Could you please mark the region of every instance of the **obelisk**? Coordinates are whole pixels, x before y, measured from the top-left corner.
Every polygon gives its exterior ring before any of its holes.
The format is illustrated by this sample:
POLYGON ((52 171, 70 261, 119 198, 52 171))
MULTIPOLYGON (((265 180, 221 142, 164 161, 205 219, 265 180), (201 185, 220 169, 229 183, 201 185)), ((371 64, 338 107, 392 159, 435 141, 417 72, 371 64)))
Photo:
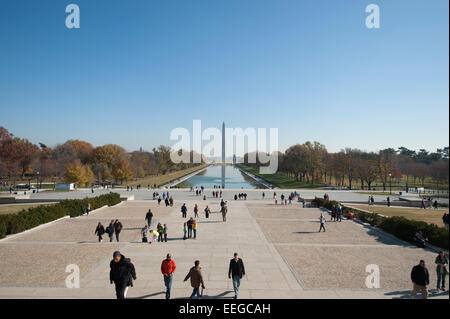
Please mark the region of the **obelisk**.
POLYGON ((223 121, 222 128, 222 158, 221 177, 221 186, 223 190, 225 187, 225 158, 226 160, 225 153, 225 124, 223 121))
POLYGON ((225 124, 223 121, 222 128, 222 163, 225 164, 225 124))

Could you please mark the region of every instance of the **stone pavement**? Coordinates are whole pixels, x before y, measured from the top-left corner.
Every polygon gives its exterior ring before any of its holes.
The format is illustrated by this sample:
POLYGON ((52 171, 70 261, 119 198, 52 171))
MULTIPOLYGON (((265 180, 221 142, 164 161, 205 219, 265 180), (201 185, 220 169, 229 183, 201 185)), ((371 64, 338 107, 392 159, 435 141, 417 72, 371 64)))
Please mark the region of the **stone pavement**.
MULTIPOLYGON (((327 224, 328 233, 316 234, 319 209, 302 209, 299 205, 283 207, 260 201, 230 201, 227 222, 222 222, 218 200, 185 200, 188 207, 188 217, 193 216, 193 206, 196 201, 200 206, 197 239, 183 240, 183 221, 180 208, 183 201, 176 201, 174 207, 158 206, 156 202, 140 200, 124 202, 118 205, 98 210, 89 215, 71 219, 63 219, 48 226, 0 241, 0 298, 115 298, 114 286, 109 284, 109 265, 113 251, 118 249, 135 264, 138 279, 128 293, 127 298, 164 298, 165 289, 160 271, 161 262, 167 253, 171 253, 177 265, 172 292, 172 298, 187 298, 192 291, 189 282, 182 281, 196 259, 200 260, 206 287, 204 298, 233 298, 232 282, 227 277, 229 261, 235 252, 239 253, 245 264, 247 275, 241 283, 240 298, 404 298, 409 293, 408 278, 410 269, 418 258, 425 256, 432 276, 434 268, 430 261, 434 255, 421 249, 406 246, 394 238, 381 236, 350 221, 337 225, 327 224), (152 226, 160 222, 168 225, 169 242, 165 243, 141 243, 139 229, 145 225, 144 216, 150 207, 154 214, 152 226), (386 285, 384 289, 366 289, 362 283, 367 274, 361 268, 378 256, 382 256, 381 267, 388 267, 386 285), (99 244, 93 232, 99 220, 106 226, 110 220, 118 218, 125 227, 121 234, 121 242, 111 242, 106 238, 99 244), (76 264, 80 267, 81 279, 80 288, 65 288, 66 268, 67 264, 76 264), (203 212, 205 205, 209 205, 213 213, 207 220, 203 212), (348 263, 359 261, 353 268, 348 268, 348 263), (391 257, 398 253, 398 261, 391 257)), ((438 294, 432 298, 448 298, 448 294, 438 294)))

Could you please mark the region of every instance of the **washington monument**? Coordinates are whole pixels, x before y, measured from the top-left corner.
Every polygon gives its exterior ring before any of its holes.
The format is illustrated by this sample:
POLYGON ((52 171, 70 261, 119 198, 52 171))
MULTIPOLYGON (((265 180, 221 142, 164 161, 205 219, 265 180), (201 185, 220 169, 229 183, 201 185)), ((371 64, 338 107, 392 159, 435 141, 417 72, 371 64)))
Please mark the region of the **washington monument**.
POLYGON ((223 121, 222 128, 222 163, 225 164, 225 124, 223 121))

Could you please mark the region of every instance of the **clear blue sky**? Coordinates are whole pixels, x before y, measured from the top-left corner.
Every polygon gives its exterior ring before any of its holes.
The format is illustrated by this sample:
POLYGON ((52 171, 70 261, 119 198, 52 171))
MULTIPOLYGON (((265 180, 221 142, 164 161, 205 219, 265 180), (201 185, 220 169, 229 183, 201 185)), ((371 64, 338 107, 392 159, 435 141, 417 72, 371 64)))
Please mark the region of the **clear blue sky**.
POLYGON ((376 151, 383 148, 405 146, 413 149, 424 148, 432 150, 449 144, 449 33, 449 0, 403 0, 387 1, 365 0, 148 0, 40 0, 0 0, 0 124, 16 135, 51 145, 70 139, 83 139, 97 146, 116 142, 128 150, 149 149, 160 144, 174 145, 169 139, 170 131, 177 126, 192 129, 192 120, 200 118, 204 127, 219 127, 224 120, 229 127, 278 127, 280 149, 309 140, 316 140, 326 145, 329 151, 337 151, 347 146, 376 151), (81 28, 69 30, 65 26, 65 6, 71 3, 79 4, 81 12, 81 28), (381 12, 381 29, 365 28, 365 7, 371 3, 379 4, 381 12))

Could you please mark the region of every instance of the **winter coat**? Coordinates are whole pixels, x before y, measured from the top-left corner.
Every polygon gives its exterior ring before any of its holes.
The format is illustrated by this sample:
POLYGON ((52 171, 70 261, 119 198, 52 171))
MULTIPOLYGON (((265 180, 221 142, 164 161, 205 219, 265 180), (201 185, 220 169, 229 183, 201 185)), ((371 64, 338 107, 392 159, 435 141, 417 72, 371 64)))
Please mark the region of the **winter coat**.
POLYGON ((411 280, 418 285, 423 286, 425 286, 429 284, 429 274, 427 268, 419 265, 415 265, 417 266, 414 266, 411 272, 411 280))
POLYGON ((448 261, 446 256, 445 255, 443 259, 440 258, 440 256, 437 256, 435 260, 436 265, 437 263, 436 270, 438 274, 444 273, 442 274, 447 274, 448 272, 448 268, 447 270, 448 265, 448 261))
POLYGON ((244 274, 245 276, 245 270, 244 265, 242 259, 239 258, 236 262, 234 258, 230 260, 229 269, 229 271, 228 275, 237 276, 239 276, 241 279, 244 274))
POLYGON ((166 259, 162 261, 161 267, 161 271, 163 275, 173 274, 174 273, 176 269, 176 265, 173 259, 169 260, 166 259))
POLYGON ((114 230, 116 233, 120 233, 123 227, 120 221, 119 221, 115 223, 114 224, 114 230))
POLYGON ((187 275, 184 280, 185 281, 189 279, 190 277, 191 286, 194 288, 199 288, 201 284, 203 287, 204 285, 204 283, 201 271, 201 268, 198 268, 194 266, 195 267, 192 267, 187 275))
POLYGON ((131 262, 129 258, 125 258, 122 254, 120 260, 117 264, 113 259, 110 263, 110 281, 119 284, 125 283, 129 286, 133 286, 133 280, 136 280, 136 274, 134 265, 131 262))
POLYGON ((95 229, 95 234, 99 235, 97 236, 101 236, 105 233, 105 229, 103 225, 101 226, 97 226, 96 231, 95 229))

